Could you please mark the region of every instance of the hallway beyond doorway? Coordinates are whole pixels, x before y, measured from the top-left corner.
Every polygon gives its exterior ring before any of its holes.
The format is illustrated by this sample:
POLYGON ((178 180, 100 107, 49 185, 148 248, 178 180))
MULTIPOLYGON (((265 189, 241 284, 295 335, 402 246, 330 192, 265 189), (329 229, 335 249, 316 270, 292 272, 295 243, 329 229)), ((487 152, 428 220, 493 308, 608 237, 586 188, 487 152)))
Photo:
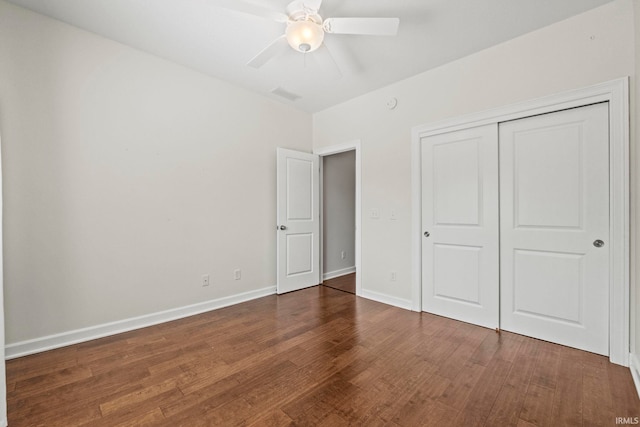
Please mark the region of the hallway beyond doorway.
POLYGON ((324 286, 339 290, 353 294, 355 294, 356 282, 356 273, 352 273, 346 275, 326 280, 321 284, 324 286))

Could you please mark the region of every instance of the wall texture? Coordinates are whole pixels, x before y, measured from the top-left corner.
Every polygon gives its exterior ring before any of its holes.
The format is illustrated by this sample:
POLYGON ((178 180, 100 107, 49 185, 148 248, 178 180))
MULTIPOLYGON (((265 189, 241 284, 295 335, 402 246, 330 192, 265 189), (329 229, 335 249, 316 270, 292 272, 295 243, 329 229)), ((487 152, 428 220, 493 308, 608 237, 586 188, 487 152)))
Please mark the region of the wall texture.
POLYGON ((328 109, 314 115, 313 138, 314 149, 356 139, 362 141, 362 285, 363 289, 388 296, 392 299, 409 301, 411 297, 411 127, 590 85, 634 74, 634 29, 633 6, 631 0, 619 0, 612 3, 504 43, 328 109), (392 97, 399 99, 395 110, 387 109, 385 103, 392 97), (380 219, 371 218, 371 209, 379 209, 380 219), (397 282, 390 282, 390 271, 397 271, 397 282), (398 220, 391 221, 388 214, 396 209, 398 220))
POLYGON ((325 275, 341 270, 355 267, 355 151, 346 152, 323 157, 323 228, 323 271, 325 275), (345 251, 345 259, 341 258, 341 251, 345 251))
POLYGON ((0 120, 4 185, 4 247, 6 319, 6 339, 8 344, 275 286, 275 150, 277 146, 311 152, 311 116, 177 65, 0 1, 0 120), (201 275, 210 274, 211 286, 201 287, 201 275), (233 269, 242 269, 242 280, 233 280, 233 269))

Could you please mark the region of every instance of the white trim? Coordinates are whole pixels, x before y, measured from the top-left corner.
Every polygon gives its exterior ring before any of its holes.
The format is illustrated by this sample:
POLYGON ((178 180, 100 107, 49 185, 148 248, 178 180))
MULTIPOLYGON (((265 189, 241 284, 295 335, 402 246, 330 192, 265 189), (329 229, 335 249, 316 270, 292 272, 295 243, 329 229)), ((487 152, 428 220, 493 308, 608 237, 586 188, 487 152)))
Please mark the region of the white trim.
MULTIPOLYGON (((361 188, 362 183, 361 176, 361 140, 352 141, 327 147, 313 149, 313 153, 319 155, 322 163, 322 157, 334 154, 355 150, 355 208, 355 260, 356 282, 356 295, 362 296, 362 280, 361 245, 362 236, 361 227, 361 197, 362 193, 361 188)), ((321 220, 320 251, 321 255, 323 251, 322 231, 323 223, 321 220)), ((322 263, 319 268, 322 274, 322 263)))
POLYGON ((323 280, 327 280, 339 277, 350 274, 356 272, 356 266, 351 266, 353 267, 349 267, 337 270, 330 272, 323 273, 323 280))
POLYGON ((382 293, 374 291, 363 289, 360 296, 367 299, 401 308, 403 309, 410 310, 412 309, 412 301, 407 299, 399 298, 382 293))
POLYGON ((421 311, 421 207, 420 140, 424 137, 489 124, 502 122, 602 102, 609 102, 610 148, 610 176, 611 238, 610 315, 610 361, 627 367, 629 362, 629 272, 630 266, 629 243, 630 198, 629 185, 629 78, 625 77, 585 88, 574 90, 446 120, 432 124, 417 126, 412 129, 412 304, 412 308, 417 311, 421 311))
POLYGON ((10 344, 5 347, 5 356, 7 360, 96 339, 179 319, 203 313, 274 294, 276 293, 276 286, 265 288, 182 307, 167 310, 127 319, 42 337, 10 344))
POLYGON ((640 362, 635 354, 631 353, 629 356, 629 361, 630 361, 629 365, 635 387, 639 397, 640 397, 640 362))
POLYGON ((416 128, 413 128, 412 133, 411 158, 411 207, 412 211, 411 222, 412 237, 411 242, 411 287, 412 311, 421 312, 422 310, 422 208, 421 184, 422 180, 421 167, 421 161, 422 155, 421 151, 420 136, 416 128))
MULTIPOLYGON (((8 426, 7 415, 7 407, 6 368, 4 362, 0 366, 0 425, 4 426, 8 426)), ((3 293, 4 286, 3 279, 4 265, 0 259, 0 346, 0 360, 3 360, 4 356, 4 347, 6 338, 5 331, 4 298, 3 293)), ((2 224, 3 200, 1 193, 2 183, 1 158, 0 161, 0 256, 2 256, 3 252, 2 238, 3 234, 2 224)))

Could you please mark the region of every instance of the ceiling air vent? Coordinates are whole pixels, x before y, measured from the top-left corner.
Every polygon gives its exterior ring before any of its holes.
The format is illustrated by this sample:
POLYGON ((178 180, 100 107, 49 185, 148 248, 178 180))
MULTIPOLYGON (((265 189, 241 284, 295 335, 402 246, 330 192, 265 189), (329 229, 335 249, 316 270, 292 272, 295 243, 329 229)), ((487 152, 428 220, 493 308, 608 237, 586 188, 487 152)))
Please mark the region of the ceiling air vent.
POLYGON ((296 100, 301 98, 302 97, 298 95, 290 92, 280 87, 278 87, 274 89, 270 92, 278 96, 282 97, 291 101, 296 101, 296 100))

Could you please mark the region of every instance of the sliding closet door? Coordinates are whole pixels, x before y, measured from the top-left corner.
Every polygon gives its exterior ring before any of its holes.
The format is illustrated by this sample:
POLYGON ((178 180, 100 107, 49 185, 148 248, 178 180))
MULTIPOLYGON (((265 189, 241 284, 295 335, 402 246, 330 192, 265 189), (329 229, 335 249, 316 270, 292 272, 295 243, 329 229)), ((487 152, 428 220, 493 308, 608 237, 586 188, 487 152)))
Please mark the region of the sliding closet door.
POLYGON ((422 257, 423 310, 432 313, 492 328, 498 327, 499 298, 498 195, 498 157, 497 124, 423 138, 421 142, 422 158, 422 222, 423 226, 422 257))
POLYGON ((608 104, 599 104, 500 124, 501 272, 501 328, 510 331, 602 354, 609 354, 609 167, 608 104))

